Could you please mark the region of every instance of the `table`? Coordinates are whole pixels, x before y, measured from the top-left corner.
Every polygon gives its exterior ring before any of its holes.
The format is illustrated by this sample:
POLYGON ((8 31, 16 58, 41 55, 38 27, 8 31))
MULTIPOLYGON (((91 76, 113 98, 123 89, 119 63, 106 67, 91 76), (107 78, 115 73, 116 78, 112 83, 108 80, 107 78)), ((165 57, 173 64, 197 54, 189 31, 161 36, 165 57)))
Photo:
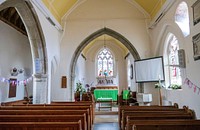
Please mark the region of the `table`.
POLYGON ((118 90, 116 89, 95 89, 94 92, 94 96, 96 101, 98 98, 112 98, 112 101, 117 101, 118 97, 117 99, 118 94, 118 90))
POLYGON ((110 111, 112 111, 112 106, 113 102, 112 98, 99 98, 95 101, 99 104, 98 111, 100 111, 100 108, 110 108, 110 111), (102 103, 107 103, 110 105, 107 106, 103 106, 102 103))

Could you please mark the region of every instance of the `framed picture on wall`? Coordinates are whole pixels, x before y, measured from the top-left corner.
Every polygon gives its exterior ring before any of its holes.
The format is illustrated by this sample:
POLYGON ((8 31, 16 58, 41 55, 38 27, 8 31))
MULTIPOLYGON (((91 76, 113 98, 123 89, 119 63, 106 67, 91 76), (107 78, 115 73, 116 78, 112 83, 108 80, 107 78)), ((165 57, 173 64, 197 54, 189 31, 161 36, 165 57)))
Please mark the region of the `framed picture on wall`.
POLYGON ((199 60, 200 58, 200 33, 198 33, 198 34, 192 37, 193 41, 193 48, 194 56, 194 60, 199 60))
POLYGON ((8 97, 11 98, 16 97, 17 83, 17 79, 13 78, 10 78, 9 83, 9 93, 8 97))
POLYGON ((198 0, 192 5, 193 11, 193 24, 195 25, 200 22, 200 0, 198 0))

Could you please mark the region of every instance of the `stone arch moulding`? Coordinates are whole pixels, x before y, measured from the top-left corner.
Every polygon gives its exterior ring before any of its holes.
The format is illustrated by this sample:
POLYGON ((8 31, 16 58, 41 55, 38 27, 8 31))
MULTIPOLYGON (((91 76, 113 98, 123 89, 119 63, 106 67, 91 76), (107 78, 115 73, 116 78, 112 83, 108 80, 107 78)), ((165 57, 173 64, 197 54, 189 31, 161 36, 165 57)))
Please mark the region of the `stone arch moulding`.
POLYGON ((33 64, 33 103, 46 103, 47 101, 47 85, 48 87, 47 78, 47 64, 46 44, 44 38, 44 37, 40 23, 36 13, 33 6, 31 2, 26 0, 7 0, 1 4, 0 7, 0 11, 9 7, 14 7, 17 11, 21 18, 25 26, 28 36, 29 41, 30 43, 31 51, 33 59, 32 58, 33 64), (39 63, 38 67, 37 65, 36 67, 36 63, 39 63), (40 94, 42 92, 45 94, 40 94))
MULTIPOLYGON (((76 49, 74 53, 72 58, 70 67, 71 71, 70 73, 71 79, 71 94, 73 94, 73 86, 75 78, 75 66, 77 62, 77 60, 79 56, 83 50, 91 41, 104 34, 106 34, 113 37, 114 38, 120 41, 123 45, 127 47, 127 48, 130 52, 134 58, 134 59, 139 60, 140 58, 139 54, 135 48, 131 43, 129 40, 128 40, 122 35, 115 31, 108 28, 103 28, 95 32, 83 40, 80 44, 76 49)), ((139 89, 140 87, 139 91, 142 92, 143 92, 143 84, 141 84, 143 83, 139 84, 139 89)))

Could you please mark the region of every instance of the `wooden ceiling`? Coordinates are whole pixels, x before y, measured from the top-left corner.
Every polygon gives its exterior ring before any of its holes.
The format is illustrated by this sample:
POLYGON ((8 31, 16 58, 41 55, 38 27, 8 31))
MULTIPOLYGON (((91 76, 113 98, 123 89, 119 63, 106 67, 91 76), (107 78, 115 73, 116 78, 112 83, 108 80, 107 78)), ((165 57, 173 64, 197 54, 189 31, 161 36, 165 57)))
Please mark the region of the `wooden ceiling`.
POLYGON ((27 35, 27 33, 24 25, 23 22, 15 8, 11 7, 5 9, 1 11, 0 12, 0 20, 1 20, 14 28, 20 32, 25 35, 27 35))

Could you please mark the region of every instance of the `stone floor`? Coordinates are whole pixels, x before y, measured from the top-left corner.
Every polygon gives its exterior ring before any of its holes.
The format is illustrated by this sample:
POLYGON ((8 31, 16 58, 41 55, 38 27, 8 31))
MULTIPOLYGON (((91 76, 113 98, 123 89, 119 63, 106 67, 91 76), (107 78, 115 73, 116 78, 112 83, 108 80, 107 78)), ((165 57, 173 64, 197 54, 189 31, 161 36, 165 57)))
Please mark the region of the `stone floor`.
POLYGON ((98 105, 95 110, 95 118, 94 123, 93 130, 119 130, 118 119, 118 107, 116 106, 112 107, 112 111, 111 112, 109 108, 101 109, 102 110, 98 111, 98 105))
POLYGON ((93 129, 94 130, 119 130, 119 128, 118 123, 95 123, 93 129))

